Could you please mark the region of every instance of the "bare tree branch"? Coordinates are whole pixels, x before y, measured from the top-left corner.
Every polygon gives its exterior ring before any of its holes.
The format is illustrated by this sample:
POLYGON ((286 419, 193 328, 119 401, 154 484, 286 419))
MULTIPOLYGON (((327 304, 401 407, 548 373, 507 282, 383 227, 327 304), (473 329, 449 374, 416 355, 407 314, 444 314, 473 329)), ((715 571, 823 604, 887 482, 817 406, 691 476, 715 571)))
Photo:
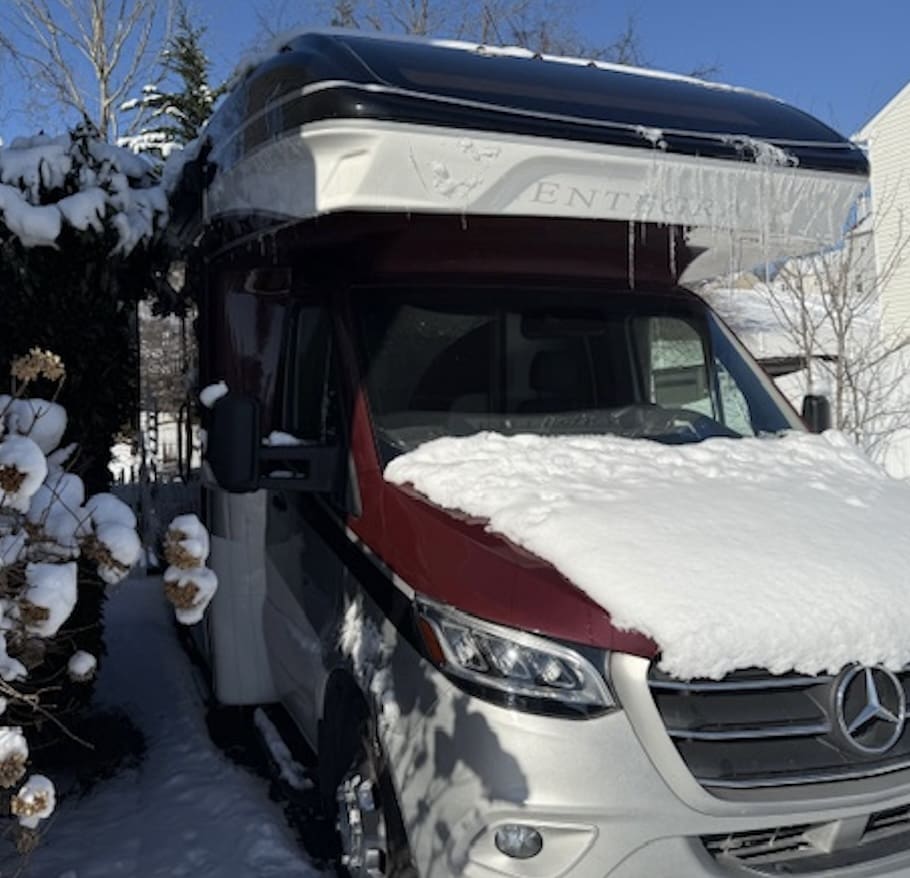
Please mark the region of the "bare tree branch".
POLYGON ((882 293, 906 258, 910 257, 910 230, 905 229, 904 218, 895 205, 896 191, 879 196, 875 212, 859 219, 860 223, 848 232, 834 249, 786 262, 766 289, 769 302, 782 332, 806 368, 809 393, 824 389, 831 394, 833 425, 846 433, 873 455, 881 453, 891 436, 910 427, 910 398, 905 379, 910 361, 910 326, 887 329, 882 328, 882 293), (894 232, 888 252, 873 253, 873 241, 886 240, 875 231, 887 220, 894 232))
POLYGON ((114 138, 117 134, 119 104, 128 94, 136 90, 143 80, 154 79, 161 47, 170 34, 173 0, 8 0, 0 14, 0 45, 35 92, 44 94, 92 122, 104 138, 114 138))

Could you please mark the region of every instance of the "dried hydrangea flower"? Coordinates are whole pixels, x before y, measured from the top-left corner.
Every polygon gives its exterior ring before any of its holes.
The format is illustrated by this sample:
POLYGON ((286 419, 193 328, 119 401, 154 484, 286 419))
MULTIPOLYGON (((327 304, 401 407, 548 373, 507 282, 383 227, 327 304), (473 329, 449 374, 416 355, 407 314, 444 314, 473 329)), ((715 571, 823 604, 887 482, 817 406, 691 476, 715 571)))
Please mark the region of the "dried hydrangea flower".
POLYGON ((194 583, 190 581, 185 583, 177 582, 166 582, 164 590, 166 598, 178 609, 189 609, 193 607, 197 596, 200 591, 199 587, 194 583))
POLYGON ((66 373, 62 359, 52 352, 35 347, 26 354, 13 360, 11 366, 11 371, 14 378, 25 383, 44 377, 51 381, 62 381, 66 373))
POLYGON ((41 819, 45 819, 53 813, 56 803, 56 792, 53 783, 46 777, 42 775, 31 775, 25 784, 12 799, 10 805, 12 814, 18 818, 21 826, 31 830, 36 828, 41 819))

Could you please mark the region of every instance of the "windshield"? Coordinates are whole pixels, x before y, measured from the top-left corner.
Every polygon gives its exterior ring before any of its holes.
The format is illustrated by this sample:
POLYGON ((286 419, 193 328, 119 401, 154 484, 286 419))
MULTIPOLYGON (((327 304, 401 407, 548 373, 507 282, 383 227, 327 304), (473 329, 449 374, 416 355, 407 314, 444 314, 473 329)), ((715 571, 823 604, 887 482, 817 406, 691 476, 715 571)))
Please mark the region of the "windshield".
POLYGON ((364 289, 354 301, 365 363, 367 393, 384 461, 439 436, 461 436, 489 430, 509 435, 528 433, 543 435, 606 434, 675 444, 697 442, 715 436, 735 437, 773 434, 802 425, 767 378, 725 328, 700 302, 681 296, 628 293, 479 290, 381 291, 364 289))

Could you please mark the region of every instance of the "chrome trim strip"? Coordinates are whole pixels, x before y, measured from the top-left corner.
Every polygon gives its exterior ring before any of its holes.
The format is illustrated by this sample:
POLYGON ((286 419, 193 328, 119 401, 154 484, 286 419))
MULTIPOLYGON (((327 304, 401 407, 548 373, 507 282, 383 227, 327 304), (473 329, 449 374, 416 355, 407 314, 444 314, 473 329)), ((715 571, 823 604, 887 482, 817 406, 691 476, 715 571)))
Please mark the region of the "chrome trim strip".
POLYGON ((739 680, 726 679, 717 681, 704 681, 686 682, 674 680, 650 679, 648 684, 652 690, 684 691, 701 693, 746 690, 805 688, 830 682, 834 678, 828 674, 817 676, 802 676, 755 678, 739 680))
POLYGON ((910 758, 897 763, 865 770, 858 769, 841 771, 833 770, 810 773, 751 778, 742 780, 720 780, 695 777, 708 791, 712 788, 743 790, 747 789, 792 786, 862 779, 881 776, 910 768, 910 758))
POLYGON ((773 725, 749 727, 732 727, 728 729, 713 731, 704 731, 679 728, 667 727, 668 734, 673 738, 678 739, 707 741, 748 740, 770 738, 803 737, 828 734, 831 730, 830 724, 822 722, 786 725, 773 725))

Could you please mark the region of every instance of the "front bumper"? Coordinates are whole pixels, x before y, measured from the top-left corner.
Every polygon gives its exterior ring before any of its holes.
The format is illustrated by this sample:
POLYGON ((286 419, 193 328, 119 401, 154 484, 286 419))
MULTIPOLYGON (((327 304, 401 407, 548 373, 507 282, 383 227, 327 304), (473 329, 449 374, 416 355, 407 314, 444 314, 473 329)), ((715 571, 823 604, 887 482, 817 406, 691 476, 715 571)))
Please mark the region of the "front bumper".
POLYGON ((757 790, 723 798, 710 794, 694 780, 670 742, 647 688, 647 660, 616 654, 611 665, 612 681, 624 709, 593 720, 565 720, 512 711, 464 694, 437 672, 430 670, 407 700, 415 709, 405 709, 384 735, 412 851, 422 878, 514 876, 524 878, 676 878, 782 874, 779 866, 749 863, 707 848, 703 839, 808 824, 813 841, 798 868, 784 867, 783 874, 855 876, 910 876, 910 822, 904 840, 897 831, 886 845, 862 844, 856 831, 874 814, 910 805, 910 781, 905 772, 860 782, 757 790), (515 860, 500 853, 493 842, 496 828, 509 822, 534 826, 544 838, 543 850, 533 859, 515 860))

